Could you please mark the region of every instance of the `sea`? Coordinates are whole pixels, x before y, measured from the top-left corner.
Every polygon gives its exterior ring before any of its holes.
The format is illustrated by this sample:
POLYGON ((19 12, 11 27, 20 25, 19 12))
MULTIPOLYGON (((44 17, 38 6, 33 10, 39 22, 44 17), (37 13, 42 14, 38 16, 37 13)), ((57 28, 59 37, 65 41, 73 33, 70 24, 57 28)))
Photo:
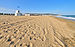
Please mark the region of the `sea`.
POLYGON ((60 16, 55 16, 57 17, 65 19, 71 20, 75 21, 75 15, 62 15, 60 16))

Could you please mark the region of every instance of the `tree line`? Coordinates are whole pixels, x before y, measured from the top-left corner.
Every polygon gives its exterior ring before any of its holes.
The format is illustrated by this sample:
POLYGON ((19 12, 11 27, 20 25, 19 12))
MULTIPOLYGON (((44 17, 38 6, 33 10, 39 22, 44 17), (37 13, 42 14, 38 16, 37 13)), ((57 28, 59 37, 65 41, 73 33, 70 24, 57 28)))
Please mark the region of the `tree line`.
POLYGON ((14 15, 16 14, 8 13, 0 13, 0 15, 14 15))

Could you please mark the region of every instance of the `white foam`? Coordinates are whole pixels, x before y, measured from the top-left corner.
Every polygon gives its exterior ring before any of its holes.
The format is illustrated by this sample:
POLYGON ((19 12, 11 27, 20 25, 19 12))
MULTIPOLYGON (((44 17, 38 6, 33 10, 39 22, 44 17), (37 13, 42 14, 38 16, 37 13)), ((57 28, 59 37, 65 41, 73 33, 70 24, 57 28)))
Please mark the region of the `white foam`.
POLYGON ((75 20, 75 18, 71 17, 59 16, 55 16, 57 17, 66 19, 75 20))

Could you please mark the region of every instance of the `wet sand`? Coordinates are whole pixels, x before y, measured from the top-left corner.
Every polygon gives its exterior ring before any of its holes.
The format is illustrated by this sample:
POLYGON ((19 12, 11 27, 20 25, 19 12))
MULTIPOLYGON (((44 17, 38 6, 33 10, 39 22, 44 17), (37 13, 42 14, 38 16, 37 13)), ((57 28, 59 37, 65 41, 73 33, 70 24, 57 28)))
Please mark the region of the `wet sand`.
POLYGON ((58 18, 57 18, 50 16, 0 16, 0 47, 75 47, 75 22, 74 21, 66 20, 58 18))

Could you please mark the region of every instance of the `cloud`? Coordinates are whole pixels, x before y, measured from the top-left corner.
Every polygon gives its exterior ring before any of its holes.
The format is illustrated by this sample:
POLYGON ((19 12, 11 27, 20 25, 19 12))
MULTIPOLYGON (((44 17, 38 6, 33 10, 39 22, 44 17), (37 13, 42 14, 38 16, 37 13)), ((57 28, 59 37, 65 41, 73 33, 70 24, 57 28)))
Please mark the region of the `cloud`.
POLYGON ((0 12, 8 12, 6 13, 11 12, 15 12, 15 10, 14 9, 2 8, 0 6, 0 12))

